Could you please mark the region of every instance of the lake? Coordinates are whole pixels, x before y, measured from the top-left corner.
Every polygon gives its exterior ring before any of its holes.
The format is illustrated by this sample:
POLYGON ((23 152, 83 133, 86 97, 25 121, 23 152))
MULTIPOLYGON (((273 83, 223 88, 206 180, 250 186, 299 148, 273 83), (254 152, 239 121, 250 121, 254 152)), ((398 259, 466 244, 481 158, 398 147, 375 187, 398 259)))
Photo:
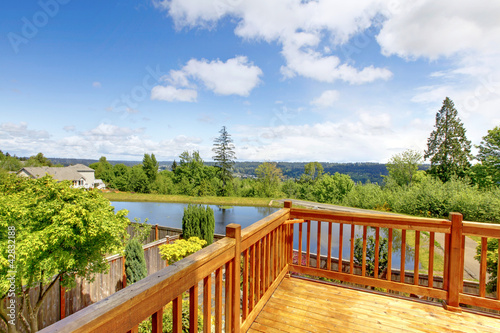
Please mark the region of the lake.
MULTIPOLYGON (((175 203, 135 202, 111 202, 116 211, 126 208, 129 212, 128 217, 132 222, 136 217, 144 221, 148 218, 148 223, 177 228, 182 228, 182 220, 184 209, 189 204, 175 203)), ((236 223, 241 225, 242 229, 277 211, 277 208, 269 207, 234 206, 223 208, 216 205, 208 205, 213 209, 215 221, 215 233, 220 234, 225 234, 225 226, 231 223, 236 223)), ((343 258, 348 260, 350 253, 350 225, 344 225, 343 240, 343 258)), ((398 234, 395 229, 393 252, 392 267, 399 269, 400 265, 400 254, 398 234)), ((321 254, 327 254, 328 228, 328 223, 322 223, 321 238, 321 254)), ((339 228, 338 224, 333 224, 333 236, 332 257, 338 257, 338 252, 339 228)), ((317 250, 317 222, 311 222, 311 242, 310 251, 315 254, 317 250)), ((405 265, 407 269, 413 269, 412 247, 407 246, 406 252, 407 256, 405 265)), ((294 236, 294 248, 298 250, 298 225, 295 225, 294 236)), ((355 231, 356 237, 362 237, 363 228, 360 226, 356 226, 355 231)), ((303 231, 303 252, 306 248, 306 227, 304 224, 303 231)), ((387 237, 382 230, 381 237, 387 237)), ((369 230, 368 235, 373 234, 373 230, 369 230)))

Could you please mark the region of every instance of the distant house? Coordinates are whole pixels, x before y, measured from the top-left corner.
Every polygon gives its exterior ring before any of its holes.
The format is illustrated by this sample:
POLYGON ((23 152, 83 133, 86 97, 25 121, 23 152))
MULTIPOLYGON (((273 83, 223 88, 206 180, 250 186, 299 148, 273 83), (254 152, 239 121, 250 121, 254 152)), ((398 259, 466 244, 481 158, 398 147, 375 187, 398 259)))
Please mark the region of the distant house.
POLYGON ((66 167, 25 167, 18 171, 16 175, 38 179, 48 174, 58 181, 69 180, 75 188, 96 188, 100 189, 105 188, 105 184, 99 179, 95 179, 95 170, 82 164, 78 164, 66 167))

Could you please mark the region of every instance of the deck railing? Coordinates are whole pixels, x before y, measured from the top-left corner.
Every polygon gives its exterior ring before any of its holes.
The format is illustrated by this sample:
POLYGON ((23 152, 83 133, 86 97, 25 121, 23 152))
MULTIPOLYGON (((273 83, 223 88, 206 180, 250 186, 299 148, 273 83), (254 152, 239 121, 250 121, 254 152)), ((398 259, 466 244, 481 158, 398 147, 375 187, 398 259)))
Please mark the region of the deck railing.
POLYGON ((162 332, 162 318, 164 306, 172 301, 174 332, 181 332, 182 318, 182 302, 188 302, 190 311, 190 332, 198 332, 198 312, 201 307, 203 315, 203 332, 246 332, 283 278, 291 272, 431 297, 445 300, 447 309, 460 311, 460 303, 500 310, 500 297, 487 297, 485 290, 486 280, 486 251, 482 252, 481 261, 480 290, 478 295, 463 294, 464 235, 474 235, 482 237, 483 250, 487 237, 500 238, 500 225, 463 222, 460 214, 450 214, 450 219, 432 219, 376 214, 362 214, 290 208, 292 203, 286 201, 285 208, 242 230, 238 224, 227 225, 225 238, 178 262, 46 328, 40 332, 136 332, 139 324, 147 318, 152 318, 152 332, 162 332), (387 270, 383 274, 377 270, 380 253, 376 251, 374 276, 366 276, 368 227, 374 228, 377 250, 380 240, 381 229, 388 234, 387 270), (434 286, 434 243, 435 233, 445 234, 443 281, 441 289, 434 286), (428 285, 421 285, 419 277, 419 251, 422 232, 429 243, 428 285), (415 246, 413 282, 405 278, 406 236, 408 232, 415 232, 415 246), (401 263, 399 281, 393 279, 392 268, 394 235, 397 231, 400 235, 401 263), (363 251, 360 274, 355 271, 354 248, 357 226, 362 229, 362 245, 363 251), (317 225, 316 254, 311 253, 311 224, 317 225), (348 256, 342 251, 344 231, 348 233, 350 228, 350 252, 348 256), (299 260, 294 261, 294 235, 298 248, 299 260), (326 248, 326 263, 322 265, 321 248, 326 248), (333 258, 331 249, 338 245, 338 257, 333 258), (334 224, 340 235, 334 238, 334 224), (329 230, 322 236, 323 224, 329 230), (182 298, 185 291, 189 291, 189 297, 182 298), (315 255, 316 263, 311 260, 315 255))

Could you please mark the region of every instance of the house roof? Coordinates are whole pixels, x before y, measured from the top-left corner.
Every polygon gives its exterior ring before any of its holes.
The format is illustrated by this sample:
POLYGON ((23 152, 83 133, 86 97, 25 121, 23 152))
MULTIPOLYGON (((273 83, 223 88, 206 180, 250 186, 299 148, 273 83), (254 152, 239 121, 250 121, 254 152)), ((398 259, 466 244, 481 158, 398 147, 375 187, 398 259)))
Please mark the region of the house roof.
POLYGON ((81 164, 66 167, 25 167, 20 170, 18 174, 22 172, 23 170, 31 176, 35 178, 40 178, 46 175, 51 175, 54 179, 62 181, 63 180, 68 180, 73 181, 82 179, 86 179, 80 172, 90 171, 94 171, 94 170, 81 164))

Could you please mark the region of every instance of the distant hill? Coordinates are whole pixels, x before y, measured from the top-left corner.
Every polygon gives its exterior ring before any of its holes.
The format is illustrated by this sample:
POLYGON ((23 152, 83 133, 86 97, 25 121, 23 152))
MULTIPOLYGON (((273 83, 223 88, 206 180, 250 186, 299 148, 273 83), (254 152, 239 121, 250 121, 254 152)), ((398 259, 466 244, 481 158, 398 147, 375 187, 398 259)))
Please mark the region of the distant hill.
MULTIPOLYGON (((382 184, 383 180, 382 175, 387 175, 387 169, 385 164, 365 162, 351 163, 335 163, 321 162, 325 173, 333 174, 337 172, 348 175, 356 182, 360 182, 364 183, 369 182, 382 184)), ((278 162, 278 167, 282 169, 283 175, 289 178, 299 178, 304 171, 304 167, 308 162, 278 162)), ((244 177, 255 176, 255 170, 262 162, 237 162, 235 164, 235 173, 244 177)), ((61 164, 65 166, 81 163, 87 166, 98 161, 94 159, 51 158, 52 164, 61 164)), ((117 161, 107 160, 113 165, 121 163, 130 167, 143 163, 140 161, 117 161)), ((169 169, 173 161, 159 161, 160 170, 169 169)), ((429 165, 422 165, 421 170, 429 169, 429 165)), ((206 162, 207 165, 214 165, 214 162, 206 162)))

